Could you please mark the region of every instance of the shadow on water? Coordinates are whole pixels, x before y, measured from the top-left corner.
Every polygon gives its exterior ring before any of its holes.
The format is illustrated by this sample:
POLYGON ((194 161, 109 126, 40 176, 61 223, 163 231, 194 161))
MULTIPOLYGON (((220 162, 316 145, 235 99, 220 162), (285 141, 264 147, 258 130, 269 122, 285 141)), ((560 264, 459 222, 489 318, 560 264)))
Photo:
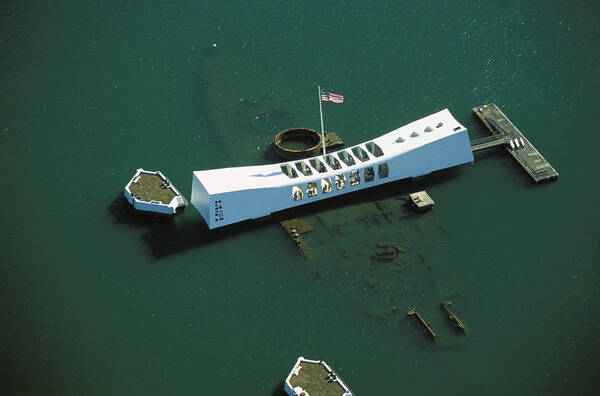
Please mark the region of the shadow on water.
MULTIPOLYGON (((237 235, 271 226, 283 220, 315 214, 332 209, 339 209, 370 201, 379 200, 410 193, 446 183, 460 175, 460 170, 454 169, 447 169, 420 179, 414 180, 407 179, 344 195, 286 210, 272 214, 269 218, 259 221, 246 221, 221 228, 210 230, 205 222, 200 217, 190 220, 183 218, 167 221, 141 218, 137 220, 137 213, 131 213, 123 216, 134 224, 153 225, 152 229, 143 234, 142 238, 147 245, 156 260, 210 243, 237 235)), ((187 210, 196 210, 191 207, 187 210)))
POLYGON ((269 396, 287 396, 287 394, 284 389, 284 381, 281 381, 274 389, 269 396))
POLYGON ((506 152, 505 146, 500 146, 491 148, 474 152, 474 158, 476 163, 483 160, 491 160, 495 159, 496 160, 500 159, 509 158, 510 154, 506 152))
MULTIPOLYGON (((204 244, 223 239, 245 232, 259 228, 267 224, 269 222, 245 222, 214 230, 209 230, 205 222, 200 218, 189 220, 181 217, 160 215, 135 211, 120 192, 111 202, 107 209, 115 223, 147 230, 142 237, 154 257, 158 259, 187 250, 198 247, 204 244)), ((192 207, 186 210, 196 210, 192 207)))
POLYGON ((196 219, 192 220, 180 219, 180 221, 174 221, 154 228, 144 234, 142 238, 147 245, 155 259, 159 259, 174 254, 178 253, 220 240, 229 238, 236 235, 261 228, 271 223, 269 220, 262 222, 254 222, 248 221, 221 228, 210 230, 203 219, 196 219))
POLYGON ((135 211, 125 198, 122 193, 119 193, 112 201, 107 210, 114 220, 115 223, 148 228, 163 224, 168 224, 173 222, 173 217, 135 211))
MULTIPOLYGON (((279 163, 286 160, 285 159, 285 158, 280 157, 276 152, 275 148, 274 139, 273 142, 269 143, 266 147, 263 153, 263 157, 267 164, 268 163, 279 163)), ((305 157, 308 158, 310 157, 305 157)))

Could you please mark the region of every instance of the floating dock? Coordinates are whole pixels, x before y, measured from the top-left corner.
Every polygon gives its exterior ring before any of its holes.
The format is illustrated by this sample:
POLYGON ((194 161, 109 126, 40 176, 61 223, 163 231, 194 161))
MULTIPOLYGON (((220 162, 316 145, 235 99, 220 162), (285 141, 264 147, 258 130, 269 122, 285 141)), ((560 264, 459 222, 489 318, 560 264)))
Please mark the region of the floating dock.
POLYGON ((492 103, 473 108, 473 111, 479 118, 490 130, 493 136, 486 138, 480 139, 471 143, 471 150, 475 151, 501 145, 506 145, 507 150, 527 172, 533 179, 537 183, 558 178, 558 173, 550 164, 516 127, 496 105, 492 103))

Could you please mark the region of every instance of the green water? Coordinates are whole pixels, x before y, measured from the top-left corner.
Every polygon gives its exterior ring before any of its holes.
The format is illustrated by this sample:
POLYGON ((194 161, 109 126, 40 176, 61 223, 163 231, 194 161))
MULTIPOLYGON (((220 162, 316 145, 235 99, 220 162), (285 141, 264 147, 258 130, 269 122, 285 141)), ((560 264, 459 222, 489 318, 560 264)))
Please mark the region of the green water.
MULTIPOLYGON (((327 360, 358 395, 421 394, 595 394, 599 388, 600 314, 598 146, 597 119, 600 51, 599 6, 585 1, 564 2, 281 2, 266 8, 261 2, 66 2, 8 1, 0 8, 0 154, 4 189, 2 194, 0 328, 0 393, 7 395, 81 394, 86 395, 152 394, 273 395, 298 356, 327 360), (447 233, 443 243, 424 234, 414 246, 434 267, 437 285, 450 285, 462 295, 460 317, 469 325, 469 336, 453 347, 436 346, 404 315, 372 315, 363 308, 368 300, 360 273, 332 267, 315 276, 314 267, 340 261, 335 257, 304 261, 276 221, 238 226, 209 233, 193 206, 169 223, 130 216, 118 196, 136 168, 161 169, 189 199, 192 170, 275 162, 269 145, 274 134, 254 129, 251 117, 274 110, 292 113, 295 126, 319 129, 317 91, 317 84, 347 97, 343 105, 324 103, 326 128, 338 133, 350 146, 447 107, 477 138, 487 134, 470 112, 473 106, 495 101, 561 174, 559 180, 538 186, 502 151, 478 154, 474 164, 369 193, 372 200, 425 188, 438 203, 432 218, 447 233)), ((388 295, 397 287, 407 299, 421 303, 434 322, 440 295, 427 295, 417 276, 410 289, 391 282, 388 295)), ((325 203, 291 215, 312 216, 326 209, 325 203)), ((364 240, 360 231, 344 241, 350 248, 364 240)))

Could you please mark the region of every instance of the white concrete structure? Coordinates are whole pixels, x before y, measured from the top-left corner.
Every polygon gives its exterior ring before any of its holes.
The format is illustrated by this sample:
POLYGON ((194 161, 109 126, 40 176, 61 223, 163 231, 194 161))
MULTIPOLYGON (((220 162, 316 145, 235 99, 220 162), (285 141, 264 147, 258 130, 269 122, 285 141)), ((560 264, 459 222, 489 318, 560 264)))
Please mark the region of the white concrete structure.
POLYGON ((127 200, 136 210, 161 214, 174 215, 179 207, 186 206, 186 201, 176 188, 170 184, 170 182, 162 172, 158 171, 147 171, 141 168, 139 168, 124 189, 124 195, 127 200), (169 202, 163 202, 154 198, 151 191, 146 197, 142 197, 131 191, 131 186, 136 183, 140 182, 141 176, 142 174, 156 176, 163 183, 162 188, 170 190, 173 196, 169 202))
POLYGON ((435 171, 474 161, 467 130, 446 109, 399 128, 370 141, 346 149, 307 159, 267 165, 206 170, 193 172, 191 201, 211 229, 250 219, 257 219, 285 209, 407 178, 425 175, 435 171))

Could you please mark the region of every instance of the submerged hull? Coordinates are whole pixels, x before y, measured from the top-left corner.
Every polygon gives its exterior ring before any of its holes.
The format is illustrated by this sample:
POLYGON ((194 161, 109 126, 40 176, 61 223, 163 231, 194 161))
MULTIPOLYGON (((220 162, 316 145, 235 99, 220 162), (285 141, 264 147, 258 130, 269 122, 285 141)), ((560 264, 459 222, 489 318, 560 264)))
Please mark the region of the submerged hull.
POLYGON ((282 210, 407 178, 422 176, 435 171, 471 162, 473 158, 467 130, 446 109, 401 127, 370 141, 342 150, 302 160, 265 165, 207 170, 193 172, 191 202, 198 210, 211 229, 247 220, 260 218, 282 210))

